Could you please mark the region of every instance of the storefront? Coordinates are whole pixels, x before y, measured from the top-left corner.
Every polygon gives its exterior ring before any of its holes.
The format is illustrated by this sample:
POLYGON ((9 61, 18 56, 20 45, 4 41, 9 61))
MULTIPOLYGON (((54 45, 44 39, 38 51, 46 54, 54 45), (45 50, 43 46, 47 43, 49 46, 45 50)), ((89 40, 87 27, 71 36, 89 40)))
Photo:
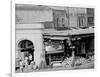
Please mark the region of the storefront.
POLYGON ((92 28, 89 28, 85 29, 77 29, 69 30, 69 32, 64 31, 60 32, 61 31, 56 32, 48 33, 48 35, 44 35, 44 41, 46 52, 46 57, 47 61, 46 59, 47 65, 49 65, 54 61, 62 62, 66 57, 77 56, 81 57, 85 57, 85 59, 88 55, 93 54, 94 54, 94 29, 92 28), (73 51, 75 52, 72 52, 73 51))
POLYGON ((88 54, 89 53, 94 54, 94 34, 92 33, 93 34, 80 35, 78 35, 72 36, 72 43, 75 47, 75 55, 78 56, 86 57, 88 54))
POLYGON ((46 56, 46 61, 47 65, 51 65, 53 63, 57 63, 55 62, 59 63, 62 63, 66 57, 72 56, 71 55, 71 50, 69 46, 69 37, 59 36, 49 37, 51 36, 46 37, 48 36, 44 36, 44 42, 46 54, 45 58, 46 56))
POLYGON ((63 40, 59 39, 55 39, 57 38, 53 39, 54 38, 49 39, 44 38, 45 49, 46 51, 46 57, 45 55, 46 58, 46 62, 48 66, 49 64, 50 66, 51 62, 56 61, 62 61, 64 54, 64 44, 63 40))

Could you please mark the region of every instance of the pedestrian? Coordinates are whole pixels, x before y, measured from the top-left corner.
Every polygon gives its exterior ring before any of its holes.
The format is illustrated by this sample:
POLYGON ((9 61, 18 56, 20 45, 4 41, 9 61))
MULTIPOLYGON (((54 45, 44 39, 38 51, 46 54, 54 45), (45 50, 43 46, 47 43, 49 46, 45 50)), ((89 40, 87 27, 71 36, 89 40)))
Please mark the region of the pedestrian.
POLYGON ((29 66, 31 64, 32 60, 32 56, 33 55, 29 54, 29 66))
POLYGON ((23 61, 21 59, 19 62, 20 67, 20 71, 23 72, 23 61))
POLYGON ((25 69, 27 69, 28 65, 28 57, 26 56, 25 55, 24 62, 25 69))
POLYGON ((34 61, 32 61, 31 64, 32 69, 34 69, 34 71, 37 67, 34 61))

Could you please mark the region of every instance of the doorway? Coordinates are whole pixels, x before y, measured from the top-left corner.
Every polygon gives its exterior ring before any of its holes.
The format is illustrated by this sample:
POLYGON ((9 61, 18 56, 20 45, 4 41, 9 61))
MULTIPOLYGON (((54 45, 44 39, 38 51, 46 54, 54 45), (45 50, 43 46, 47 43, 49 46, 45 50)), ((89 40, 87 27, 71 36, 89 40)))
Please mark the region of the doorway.
POLYGON ((34 46, 32 42, 33 41, 27 40, 21 40, 18 45, 18 48, 23 55, 21 55, 23 58, 28 57, 31 55, 32 57, 32 62, 34 59, 34 46))

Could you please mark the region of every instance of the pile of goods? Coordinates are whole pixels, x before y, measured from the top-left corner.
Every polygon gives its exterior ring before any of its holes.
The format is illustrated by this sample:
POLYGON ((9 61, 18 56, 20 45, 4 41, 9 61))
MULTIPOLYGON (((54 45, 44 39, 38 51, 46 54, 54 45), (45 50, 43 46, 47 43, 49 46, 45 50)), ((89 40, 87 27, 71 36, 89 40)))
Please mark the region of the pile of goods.
POLYGON ((56 61, 51 64, 53 68, 54 67, 64 67, 69 68, 73 67, 72 64, 73 66, 73 61, 75 61, 74 64, 74 66, 81 66, 81 65, 85 66, 89 65, 87 66, 91 65, 88 63, 94 63, 94 56, 90 56, 87 58, 81 57, 77 56, 79 57, 68 57, 70 58, 67 57, 63 60, 65 61, 56 61))
POLYGON ((71 64, 73 60, 73 58, 71 57, 67 58, 66 57, 62 63, 66 63, 66 65, 71 65, 71 64))
POLYGON ((81 65, 87 63, 88 60, 82 57, 78 58, 77 59, 75 62, 75 64, 76 66, 81 65))
POLYGON ((68 57, 70 58, 66 57, 62 63, 62 66, 65 67, 69 68, 73 66, 72 65, 74 58, 72 57, 68 57))
MULTIPOLYGON (((89 58, 79 57, 78 56, 75 60, 75 64, 73 65, 77 66, 84 65, 89 63, 94 62, 94 56, 89 56, 89 58)), ((70 58, 65 58, 63 62, 62 61, 62 66, 68 67, 72 67, 71 66, 73 62, 73 57, 68 57, 70 58)))
POLYGON ((61 67, 59 66, 63 67, 61 66, 66 67, 71 67, 71 65, 73 61, 73 57, 69 57, 68 59, 67 57, 63 60, 65 61, 57 61, 52 63, 52 66, 55 67, 61 67))
POLYGON ((87 58, 79 57, 76 59, 75 64, 77 66, 79 65, 83 65, 94 61, 94 56, 89 56, 88 60, 87 58))

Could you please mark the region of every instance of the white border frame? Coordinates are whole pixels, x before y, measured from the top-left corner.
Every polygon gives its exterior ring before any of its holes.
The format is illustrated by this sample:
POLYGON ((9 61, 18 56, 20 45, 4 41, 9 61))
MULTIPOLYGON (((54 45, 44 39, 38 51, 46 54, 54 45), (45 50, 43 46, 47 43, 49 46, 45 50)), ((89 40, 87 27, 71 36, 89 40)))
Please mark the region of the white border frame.
MULTIPOLYGON (((33 72, 27 73, 15 73, 15 4, 29 4, 40 5, 55 6, 61 6, 68 7, 66 6, 71 7, 81 7, 88 8, 86 7, 91 8, 95 8, 95 7, 93 4, 92 6, 90 5, 85 4, 87 5, 77 4, 67 3, 66 5, 63 1, 62 3, 54 1, 56 2, 52 3, 54 2, 48 3, 50 1, 47 1, 47 3, 44 1, 42 1, 40 0, 40 3, 39 0, 37 2, 34 2, 34 0, 27 0, 29 1, 21 0, 14 0, 14 2, 13 0, 11 4, 12 8, 12 24, 11 22, 12 26, 11 28, 12 32, 11 34, 12 36, 12 40, 11 44, 12 48, 12 58, 11 56, 12 60, 11 62, 12 62, 11 68, 12 66, 11 71, 12 74, 11 75, 15 77, 23 77, 27 76, 30 77, 31 75, 31 77, 40 75, 41 77, 41 75, 44 76, 45 77, 49 75, 51 76, 55 76, 55 73, 57 72, 58 73, 62 73, 62 74, 66 73, 66 72, 70 74, 73 73, 73 71, 75 72, 74 73, 80 72, 80 70, 76 70, 76 71, 72 70, 69 70, 65 71, 67 70, 62 70, 56 71, 54 72, 55 71, 51 72, 49 72, 47 73, 46 71, 45 76, 44 75, 44 71, 43 73, 39 72, 37 73, 33 72)), ((90 69, 92 70, 86 69, 82 69, 81 72, 90 72, 96 70, 94 69, 90 69)), ((62 76, 61 74, 60 76, 62 76)))

